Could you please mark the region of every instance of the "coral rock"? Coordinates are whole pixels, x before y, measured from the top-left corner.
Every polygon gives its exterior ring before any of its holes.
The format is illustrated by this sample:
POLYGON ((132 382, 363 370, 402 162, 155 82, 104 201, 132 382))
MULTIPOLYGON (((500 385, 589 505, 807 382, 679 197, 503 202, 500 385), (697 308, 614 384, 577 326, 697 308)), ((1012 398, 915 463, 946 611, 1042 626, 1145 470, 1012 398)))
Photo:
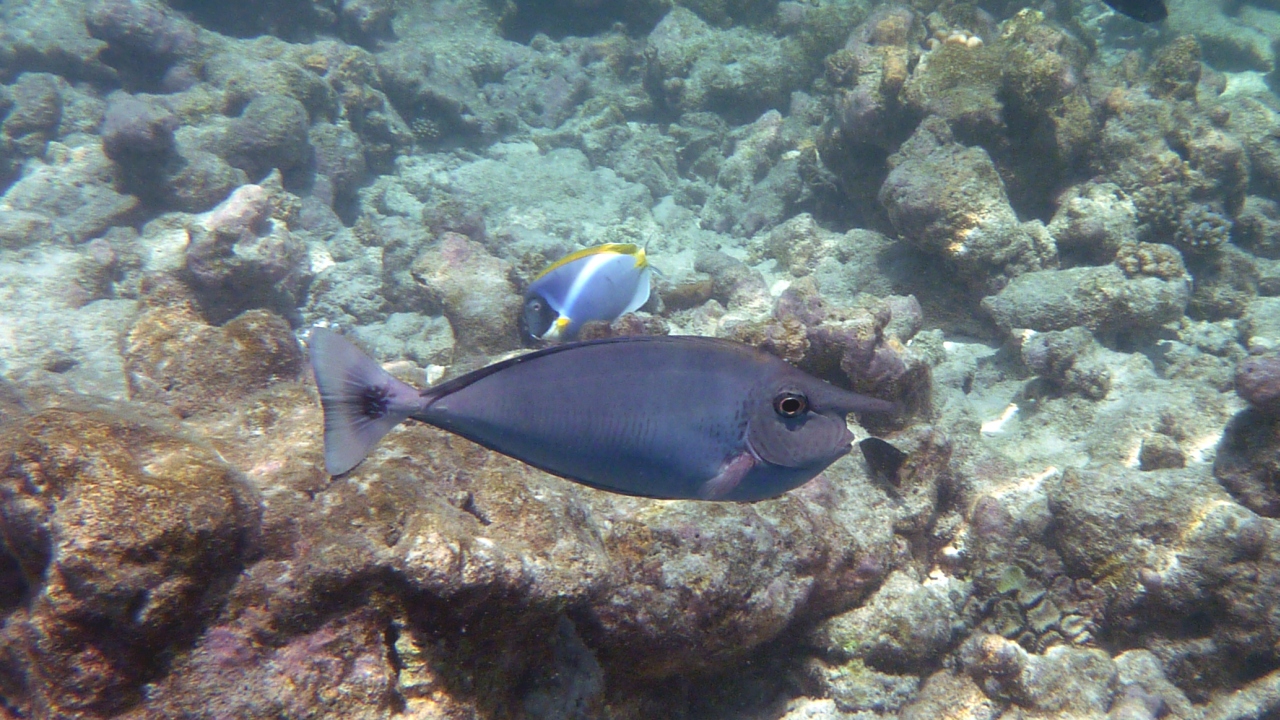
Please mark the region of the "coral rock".
POLYGON ((1253 195, 1245 198, 1242 208, 1235 219, 1236 242, 1254 254, 1265 258, 1274 259, 1280 256, 1280 205, 1273 200, 1253 195))
POLYGON ((1252 406, 1269 415, 1280 415, 1280 356, 1274 354, 1251 356, 1240 363, 1236 371, 1235 384, 1237 393, 1252 406))
POLYGON ((309 134, 311 144, 315 150, 316 186, 312 192, 332 207, 336 202, 349 203, 356 188, 366 180, 367 170, 363 146, 359 136, 347 128, 323 122, 313 127, 309 134))
POLYGON ((179 155, 165 165, 160 189, 166 205, 183 212, 197 213, 206 211, 226 199, 234 189, 247 183, 247 174, 241 169, 232 167, 220 157, 210 152, 199 150, 181 150, 179 155))
POLYGON ((686 7, 677 6, 665 15, 649 35, 649 73, 661 99, 671 108, 683 111, 729 109, 736 113, 761 113, 769 108, 785 107, 790 91, 802 88, 808 64, 802 56, 802 49, 791 39, 778 40, 771 36, 740 28, 719 34, 686 7))
POLYGON ((90 4, 85 22, 92 36, 106 41, 113 51, 120 54, 120 62, 131 56, 159 63, 165 67, 175 59, 193 54, 199 49, 198 28, 164 6, 144 0, 98 0, 90 4))
POLYGON ((1022 272, 1038 270, 1056 265, 1056 247, 1040 223, 1020 223, 1008 201, 1003 184, 988 154, 983 149, 956 144, 946 123, 937 118, 926 120, 890 161, 891 170, 878 195, 897 231, 910 243, 954 266, 965 280, 978 289, 997 290, 1022 272))
POLYGON ((952 578, 922 583, 903 572, 893 572, 864 606, 825 621, 814 632, 812 641, 831 656, 861 658, 873 667, 886 672, 907 672, 926 659, 946 651, 954 640, 958 628, 963 626, 961 612, 970 594, 969 584, 952 578))
POLYGON ((1139 454, 1139 468, 1144 471, 1173 468, 1183 468, 1186 463, 1186 456, 1175 439, 1165 434, 1157 433, 1143 440, 1139 454))
POLYGON ((1238 501, 1258 514, 1268 517, 1280 517, 1280 491, 1274 478, 1280 477, 1280 418, 1251 409, 1241 413, 1228 424, 1214 463, 1214 475, 1238 501))
POLYGON ((239 117, 234 120, 224 135, 221 154, 232 166, 244 169, 251 179, 257 181, 274 168, 287 175, 304 167, 311 160, 312 150, 308 140, 308 113, 302 103, 292 97, 276 95, 262 95, 251 100, 239 117))
POLYGON ((11 88, 9 101, 12 105, 0 126, 0 134, 23 156, 38 156, 43 153, 46 143, 55 136, 64 111, 62 93, 66 82, 56 76, 44 73, 23 73, 11 88))
POLYGON ((95 238, 113 226, 126 224, 136 216, 140 203, 136 197, 118 192, 119 168, 107 158, 98 144, 94 143, 71 148, 52 141, 44 162, 32 162, 24 176, 12 185, 0 200, 5 211, 25 211, 42 213, 53 219, 53 238, 82 242, 95 238))
POLYGON ((28 586, 19 607, 10 611, 0 635, 7 707, 29 714, 114 714, 141 700, 141 684, 163 672, 162 658, 169 649, 192 639, 241 568, 240 562, 256 523, 255 499, 213 449, 146 421, 105 410, 48 409, 10 427, 0 442, 0 515, 6 519, 6 553, 21 563, 28 586))
POLYGON ((489 254, 481 244, 457 233, 445 232, 435 245, 427 249, 413 263, 411 273, 425 290, 429 299, 449 320, 459 347, 465 351, 491 354, 512 350, 520 346, 516 321, 522 302, 510 278, 511 264, 489 254))
POLYGON ((192 238, 186 250, 186 268, 210 318, 218 322, 247 308, 266 307, 289 313, 295 307, 297 294, 310 271, 309 259, 305 246, 290 233, 285 222, 275 216, 287 211, 277 206, 275 197, 262 185, 245 185, 236 190, 229 198, 213 210, 202 224, 191 227, 192 238))
POLYGON ((998 704, 986 696, 983 692, 967 675, 949 670, 944 670, 933 674, 924 682, 918 693, 902 711, 900 717, 904 720, 935 720, 939 718, 953 718, 957 720, 994 720, 1000 713, 998 704))
POLYGON ((1104 264, 1112 261, 1122 245, 1137 243, 1138 236, 1136 210, 1131 202, 1117 186, 1111 183, 1090 183, 1074 186, 1066 191, 1053 218, 1047 227, 1059 250, 1065 255, 1082 258, 1089 264, 1104 264))
POLYGON ((1037 374, 1067 391, 1076 392, 1095 400, 1105 397, 1110 387, 1110 373, 1106 366, 1092 356, 1097 346, 1092 336, 1085 328, 1077 327, 1062 331, 1052 331, 1033 335, 1022 344, 1023 361, 1037 374))
POLYGON ((104 150, 108 157, 123 164, 136 164, 161 160, 173 150, 174 132, 180 122, 173 113, 161 105, 124 94, 118 94, 113 96, 108 104, 101 133, 104 150))
POLYGON ((278 381, 296 379, 302 371, 303 356, 290 328, 283 319, 264 310, 251 310, 218 327, 207 325, 196 309, 196 304, 176 282, 163 278, 151 280, 146 300, 153 308, 140 316, 125 338, 124 355, 132 399, 164 403, 180 416, 218 410, 278 381))
POLYGON ((1016 278, 998 294, 984 299, 981 304, 1003 328, 1030 328, 1039 331, 1063 330, 1073 326, 1082 326, 1094 331, 1106 333, 1121 331, 1149 330, 1180 317, 1186 308, 1190 293, 1189 280, 1185 275, 1168 281, 1157 277, 1126 278, 1124 272, 1115 265, 1032 272, 1016 278))

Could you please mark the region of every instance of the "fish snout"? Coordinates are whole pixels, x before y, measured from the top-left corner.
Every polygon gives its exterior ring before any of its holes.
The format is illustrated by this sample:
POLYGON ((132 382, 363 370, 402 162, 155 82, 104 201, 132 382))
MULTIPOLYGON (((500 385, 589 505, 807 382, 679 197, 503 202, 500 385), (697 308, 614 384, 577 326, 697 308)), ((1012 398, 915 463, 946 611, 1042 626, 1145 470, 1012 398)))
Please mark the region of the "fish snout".
POLYGON ((851 413, 886 413, 894 411, 897 405, 892 402, 864 395, 824 383, 825 388, 813 398, 815 407, 836 414, 847 415, 851 413))

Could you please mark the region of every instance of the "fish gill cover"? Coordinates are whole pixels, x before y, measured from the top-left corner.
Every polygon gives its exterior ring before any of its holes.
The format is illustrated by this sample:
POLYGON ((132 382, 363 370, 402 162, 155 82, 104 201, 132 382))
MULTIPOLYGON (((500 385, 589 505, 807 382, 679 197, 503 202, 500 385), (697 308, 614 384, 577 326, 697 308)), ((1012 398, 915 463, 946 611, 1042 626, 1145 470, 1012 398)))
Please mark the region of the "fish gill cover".
MULTIPOLYGON (((1280 713, 1280 558, 1276 456, 1280 441, 1280 126, 1273 8, 1265 3, 1167 3, 1076 1, 882 4, 851 0, 261 0, 0 0, 0 715, 19 717, 881 718, 994 717, 1256 718, 1280 713), (576 485, 419 422, 393 429, 349 475, 325 473, 321 402, 307 364, 306 331, 318 323, 356 343, 401 382, 421 388, 524 353, 519 323, 531 281, 558 257, 608 243, 645 246, 654 272, 649 300, 635 312, 582 327, 579 339, 666 334, 717 337, 754 346, 840 388, 901 403, 901 414, 861 420, 905 458, 874 442, 782 496, 750 504, 638 499, 576 485)), ((617 367, 618 388, 643 388, 644 367, 617 367)))

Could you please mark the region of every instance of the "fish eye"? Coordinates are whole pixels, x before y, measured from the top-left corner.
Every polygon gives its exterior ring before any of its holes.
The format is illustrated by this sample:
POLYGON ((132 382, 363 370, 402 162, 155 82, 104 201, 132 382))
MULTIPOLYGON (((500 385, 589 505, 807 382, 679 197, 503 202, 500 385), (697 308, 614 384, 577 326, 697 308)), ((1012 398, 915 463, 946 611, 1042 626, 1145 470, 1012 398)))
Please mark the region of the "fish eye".
POLYGON ((804 413, 808 408, 808 403, 807 399, 804 395, 794 392, 783 392, 776 396, 773 403, 775 411, 781 416, 785 418, 794 418, 804 413))

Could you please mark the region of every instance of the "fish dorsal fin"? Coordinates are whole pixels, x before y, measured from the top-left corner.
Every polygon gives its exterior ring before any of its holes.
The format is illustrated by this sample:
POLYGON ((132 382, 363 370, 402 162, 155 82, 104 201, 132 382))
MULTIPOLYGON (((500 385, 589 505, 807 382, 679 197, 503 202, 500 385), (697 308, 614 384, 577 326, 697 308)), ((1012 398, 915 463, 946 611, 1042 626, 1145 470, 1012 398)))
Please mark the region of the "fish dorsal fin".
POLYGON ((640 335, 636 336, 620 336, 559 344, 540 349, 500 361, 446 381, 422 391, 422 395, 427 404, 472 384, 486 377, 518 364, 533 361, 543 357, 588 346, 629 343, 698 343, 730 349, 758 360, 775 357, 762 350, 726 339, 698 336, 675 336, 663 335, 649 336, 640 335))
POLYGON ((638 267, 647 267, 647 260, 644 250, 635 244, 625 243, 610 243, 580 250, 569 254, 557 260, 542 270, 532 281, 538 280, 563 266, 584 258, 603 253, 612 253, 636 256, 638 267))

